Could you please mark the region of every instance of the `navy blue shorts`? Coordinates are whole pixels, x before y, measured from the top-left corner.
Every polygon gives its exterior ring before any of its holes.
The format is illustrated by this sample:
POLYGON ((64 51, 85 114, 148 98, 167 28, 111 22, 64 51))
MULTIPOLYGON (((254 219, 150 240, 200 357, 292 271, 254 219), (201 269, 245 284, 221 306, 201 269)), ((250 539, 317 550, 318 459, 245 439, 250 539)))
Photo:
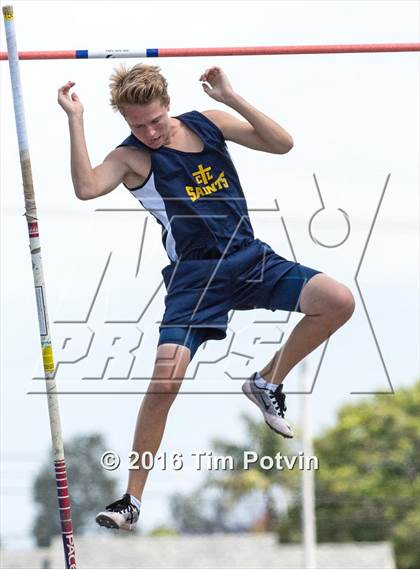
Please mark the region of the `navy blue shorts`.
POLYGON ((167 292, 165 299, 165 311, 160 328, 159 344, 170 343, 185 345, 191 349, 191 359, 200 344, 210 339, 225 339, 229 310, 248 310, 256 308, 301 312, 299 302, 302 288, 311 277, 322 272, 285 259, 275 253, 269 245, 256 238, 251 244, 222 259, 185 260, 174 262, 164 268, 162 272, 167 292))

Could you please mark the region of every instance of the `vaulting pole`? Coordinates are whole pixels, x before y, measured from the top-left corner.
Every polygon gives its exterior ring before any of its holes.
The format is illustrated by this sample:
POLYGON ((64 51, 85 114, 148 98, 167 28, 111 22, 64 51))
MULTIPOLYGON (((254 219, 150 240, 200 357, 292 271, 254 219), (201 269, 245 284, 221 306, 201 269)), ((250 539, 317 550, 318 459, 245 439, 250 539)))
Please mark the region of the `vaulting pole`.
POLYGON ((18 142, 25 203, 25 214, 27 223, 38 317, 44 371, 53 451, 58 503, 65 559, 66 569, 76 569, 76 563, 70 505, 69 493, 65 463, 59 411, 58 398, 54 373, 54 365, 49 323, 47 309, 37 214, 24 112, 23 100, 14 22, 13 6, 4 6, 3 11, 9 61, 15 118, 18 142))
MULTIPOLYGON (((386 52, 420 52, 420 43, 387 43, 385 44, 350 44, 328 45, 280 46, 230 47, 190 48, 146 48, 137 50, 123 49, 107 49, 99 51, 85 49, 61 51, 27 51, 19 53, 19 58, 27 60, 54 59, 94 59, 117 58, 146 58, 169 57, 239 56, 264 55, 288 55, 311 54, 375 53, 386 52)), ((7 52, 0 52, 0 60, 7 59, 7 52)))

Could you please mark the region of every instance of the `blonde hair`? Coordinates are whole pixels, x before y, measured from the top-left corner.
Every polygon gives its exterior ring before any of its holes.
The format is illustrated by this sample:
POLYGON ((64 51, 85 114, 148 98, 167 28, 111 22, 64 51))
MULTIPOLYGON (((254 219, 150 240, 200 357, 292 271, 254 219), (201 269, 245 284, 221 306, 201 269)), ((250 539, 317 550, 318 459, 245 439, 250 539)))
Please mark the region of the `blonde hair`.
POLYGON ((113 73, 110 78, 110 89, 111 93, 110 104, 114 110, 122 112, 123 107, 128 104, 141 105, 149 103, 153 100, 160 99, 163 105, 169 105, 169 96, 167 90, 168 85, 166 80, 160 72, 160 67, 143 64, 138 64, 129 69, 123 63, 119 67, 115 68, 113 73))

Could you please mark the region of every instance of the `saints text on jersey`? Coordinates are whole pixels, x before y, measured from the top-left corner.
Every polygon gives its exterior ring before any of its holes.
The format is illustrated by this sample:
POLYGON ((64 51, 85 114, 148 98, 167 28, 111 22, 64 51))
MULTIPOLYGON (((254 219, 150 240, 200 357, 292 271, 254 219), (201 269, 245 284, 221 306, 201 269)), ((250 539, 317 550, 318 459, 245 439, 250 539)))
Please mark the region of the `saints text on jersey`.
POLYGON ((185 189, 192 201, 195 201, 203 196, 208 195, 222 189, 230 187, 226 179, 223 170, 215 180, 211 171, 212 167, 211 166, 205 167, 201 164, 197 166, 197 171, 193 172, 192 175, 194 177, 196 184, 201 184, 194 186, 186 186, 185 189))

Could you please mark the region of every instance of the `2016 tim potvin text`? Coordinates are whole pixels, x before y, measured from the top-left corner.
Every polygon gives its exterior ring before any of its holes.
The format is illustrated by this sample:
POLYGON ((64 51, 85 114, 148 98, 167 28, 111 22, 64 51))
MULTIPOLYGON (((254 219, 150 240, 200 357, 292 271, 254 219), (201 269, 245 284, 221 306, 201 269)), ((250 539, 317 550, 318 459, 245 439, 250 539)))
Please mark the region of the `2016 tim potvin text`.
MULTIPOLYGON (((240 469, 245 470, 258 467, 264 470, 291 470, 295 469, 302 470, 319 470, 319 462, 317 456, 306 456, 302 450, 296 455, 289 456, 278 453, 274 456, 268 455, 260 456, 257 452, 249 450, 243 451, 240 456, 226 455, 217 455, 210 451, 201 451, 197 450, 189 453, 175 452, 170 453, 166 451, 154 455, 149 451, 141 453, 133 451, 128 456, 128 470, 150 470, 155 469, 179 471, 187 466, 199 471, 206 470, 211 471, 240 469)), ((110 471, 118 469, 121 464, 121 458, 119 454, 113 451, 107 451, 102 454, 100 461, 103 467, 110 471)))

